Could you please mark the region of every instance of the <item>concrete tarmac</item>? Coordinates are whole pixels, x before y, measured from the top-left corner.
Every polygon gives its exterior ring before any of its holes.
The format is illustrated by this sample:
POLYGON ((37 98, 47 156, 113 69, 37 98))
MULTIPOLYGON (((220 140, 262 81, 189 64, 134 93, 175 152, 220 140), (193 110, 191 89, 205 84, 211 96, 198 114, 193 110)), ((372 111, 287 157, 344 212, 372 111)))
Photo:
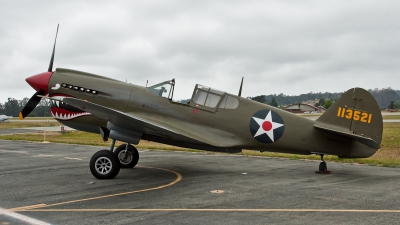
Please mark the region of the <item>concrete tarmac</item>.
POLYGON ((223 154, 211 154, 188 152, 154 151, 140 150, 140 160, 138 166, 132 169, 122 169, 117 177, 111 180, 97 180, 91 174, 88 167, 90 158, 100 147, 47 143, 39 143, 0 140, 0 224, 325 224, 398 224, 400 217, 400 169, 336 163, 328 163, 328 167, 333 173, 328 175, 314 174, 320 162, 271 158, 251 157, 223 154))

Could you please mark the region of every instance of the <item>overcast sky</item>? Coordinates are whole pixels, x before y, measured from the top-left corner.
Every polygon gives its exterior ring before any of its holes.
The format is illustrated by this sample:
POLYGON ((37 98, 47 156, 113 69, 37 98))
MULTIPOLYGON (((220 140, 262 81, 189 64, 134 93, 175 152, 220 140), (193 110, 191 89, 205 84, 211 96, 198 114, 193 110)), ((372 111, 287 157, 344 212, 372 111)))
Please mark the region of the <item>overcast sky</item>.
POLYGON ((50 60, 57 24, 60 24, 55 57, 54 68, 69 68, 97 74, 145 86, 147 79, 151 85, 176 77, 175 99, 190 99, 195 84, 198 83, 235 94, 238 93, 241 77, 245 76, 242 97, 279 93, 294 95, 311 92, 342 92, 352 87, 400 89, 400 1, 393 0, 325 1, 321 0, 233 1, 187 1, 83 1, 22 1, 0 0, 0 103, 6 102, 8 97, 19 99, 32 96, 35 92, 25 81, 27 77, 46 71, 50 60))

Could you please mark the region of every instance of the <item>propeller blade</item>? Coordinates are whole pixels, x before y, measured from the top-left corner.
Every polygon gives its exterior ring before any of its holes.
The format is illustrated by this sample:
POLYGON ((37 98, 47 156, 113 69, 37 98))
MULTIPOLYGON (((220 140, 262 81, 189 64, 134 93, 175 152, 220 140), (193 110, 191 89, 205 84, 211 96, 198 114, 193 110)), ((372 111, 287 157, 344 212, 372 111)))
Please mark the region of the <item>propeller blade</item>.
POLYGON ((55 49, 57 36, 58 34, 59 25, 58 23, 57 30, 54 44, 51 58, 48 70, 48 72, 52 72, 53 63, 54 61, 55 49))
POLYGON ((239 91, 238 96, 241 97, 242 88, 243 84, 243 81, 244 77, 242 77, 241 83, 239 91))
POLYGON ((21 120, 25 118, 26 116, 30 114, 30 113, 37 105, 41 100, 41 97, 37 96, 39 95, 43 95, 44 93, 45 92, 41 89, 35 93, 29 100, 22 110, 21 111, 19 115, 19 117, 21 120))

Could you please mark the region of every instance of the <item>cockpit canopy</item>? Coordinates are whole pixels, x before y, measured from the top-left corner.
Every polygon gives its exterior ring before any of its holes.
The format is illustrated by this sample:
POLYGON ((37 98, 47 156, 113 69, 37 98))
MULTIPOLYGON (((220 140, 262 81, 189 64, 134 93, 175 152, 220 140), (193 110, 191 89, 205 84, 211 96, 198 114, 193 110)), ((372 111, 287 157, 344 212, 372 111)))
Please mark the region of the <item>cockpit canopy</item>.
POLYGON ((214 89, 201 85, 197 84, 195 88, 194 95, 193 93, 192 101, 197 105, 205 106, 210 108, 214 108, 219 107, 217 108, 233 109, 237 108, 239 104, 239 100, 236 98, 230 95, 225 92, 215 89, 214 89))
POLYGON ((199 105, 207 106, 208 107, 215 108, 219 102, 221 98, 221 96, 225 94, 225 92, 214 89, 201 85, 196 85, 195 92, 193 96, 193 102, 199 105))
POLYGON ((148 87, 150 91, 157 95, 161 97, 167 98, 171 100, 172 100, 173 96, 175 81, 175 79, 171 79, 173 80, 163 82, 152 86, 148 87))
MULTIPOLYGON (((193 107, 199 108, 204 110, 214 112, 218 109, 236 109, 239 105, 239 99, 235 96, 219 90, 208 87, 203 85, 197 84, 195 87, 191 100, 188 104, 193 107)), ((173 80, 163 82, 159 84, 148 87, 150 91, 158 96, 166 98, 172 101, 175 83, 175 79, 171 79, 173 80)))
POLYGON ((190 104, 195 107, 200 107, 205 110, 210 111, 214 111, 214 112, 218 109, 216 108, 223 109, 236 109, 239 105, 239 100, 235 97, 234 96, 227 93, 226 92, 215 89, 210 88, 199 84, 197 84, 194 90, 192 98, 190 104), (204 107, 201 106, 206 106, 204 107))

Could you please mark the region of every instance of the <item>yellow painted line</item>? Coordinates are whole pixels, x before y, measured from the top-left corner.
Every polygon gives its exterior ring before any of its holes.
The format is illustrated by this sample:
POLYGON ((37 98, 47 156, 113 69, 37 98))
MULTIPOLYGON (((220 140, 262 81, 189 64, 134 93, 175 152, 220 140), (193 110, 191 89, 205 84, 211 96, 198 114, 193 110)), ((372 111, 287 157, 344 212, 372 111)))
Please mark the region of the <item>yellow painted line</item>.
POLYGON ((45 204, 36 204, 38 205, 33 205, 21 207, 11 209, 14 211, 19 210, 24 210, 37 208, 44 207, 47 205, 45 204))
POLYGON ((162 209, 30 209, 24 211, 39 212, 334 212, 341 213, 339 212, 348 213, 400 213, 400 210, 374 210, 352 209, 187 209, 181 208, 171 209, 167 209, 162 209))
POLYGON ((37 157, 53 157, 54 155, 38 154, 40 155, 37 155, 37 157))
MULTIPOLYGON (((88 198, 74 200, 63 202, 51 204, 49 204, 35 205, 38 207, 34 207, 34 209, 38 209, 39 208, 55 206, 68 204, 86 201, 94 200, 112 197, 137 193, 149 191, 157 190, 171 186, 177 183, 182 180, 182 176, 180 173, 170 170, 162 168, 150 167, 140 166, 136 166, 138 167, 150 169, 154 169, 161 170, 173 173, 178 177, 173 181, 167 184, 151 188, 144 189, 127 192, 120 193, 107 195, 88 198)), ((24 209, 27 207, 20 207, 16 208, 8 209, 11 211, 26 211, 33 210, 33 208, 24 209)))
POLYGON ((11 153, 15 153, 26 154, 29 152, 25 151, 14 151, 4 150, 0 150, 0 152, 11 153))
POLYGON ((79 158, 73 158, 69 157, 65 157, 59 160, 69 159, 67 160, 77 160, 81 161, 83 159, 79 158))

